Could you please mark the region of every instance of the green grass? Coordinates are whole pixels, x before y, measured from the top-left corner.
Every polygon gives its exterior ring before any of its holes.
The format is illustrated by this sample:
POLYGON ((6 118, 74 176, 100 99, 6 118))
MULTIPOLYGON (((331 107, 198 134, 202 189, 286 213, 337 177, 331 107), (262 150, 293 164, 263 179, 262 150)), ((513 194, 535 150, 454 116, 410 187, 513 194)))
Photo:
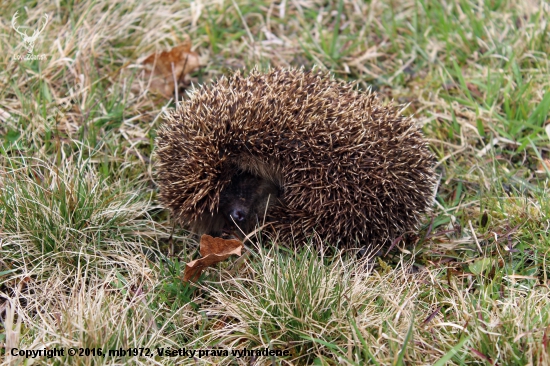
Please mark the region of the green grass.
POLYGON ((0 364, 25 364, 25 360, 5 352, 13 347, 24 349, 84 347, 108 349, 149 348, 155 355, 81 356, 34 359, 34 364, 186 364, 381 365, 550 364, 549 334, 550 168, 542 163, 550 160, 550 60, 549 6, 545 2, 500 0, 460 1, 405 0, 383 1, 337 0, 321 2, 297 1, 116 2, 83 0, 54 2, 4 1, 0 31, 0 341, 0 364), (181 42, 188 34, 205 67, 190 76, 193 83, 208 83, 223 75, 260 66, 322 67, 340 78, 377 91, 383 102, 407 104, 404 114, 413 114, 422 126, 437 160, 441 177, 433 213, 427 216, 414 242, 368 264, 340 252, 327 257, 305 248, 294 253, 278 247, 255 248, 246 261, 229 261, 207 271, 196 285, 181 282, 184 263, 196 257, 197 244, 182 228, 173 226, 169 213, 159 205, 154 172, 154 139, 164 111, 175 104, 144 91, 138 61, 155 51, 167 49, 181 42), (37 39, 33 54, 46 54, 45 60, 16 60, 13 56, 25 53, 20 36, 11 28, 11 16, 18 10, 18 25, 32 27, 45 12, 51 19, 37 39), (160 357, 155 349, 228 350, 228 355, 160 357), (230 350, 289 350, 288 357, 237 358, 230 350))

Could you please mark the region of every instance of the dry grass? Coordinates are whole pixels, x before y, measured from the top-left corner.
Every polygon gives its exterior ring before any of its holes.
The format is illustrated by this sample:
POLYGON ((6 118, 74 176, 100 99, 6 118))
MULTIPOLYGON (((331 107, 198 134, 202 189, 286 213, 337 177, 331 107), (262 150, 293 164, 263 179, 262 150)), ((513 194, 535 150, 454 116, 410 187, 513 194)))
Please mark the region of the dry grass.
POLYGON ((262 1, 112 2, 111 1, 3 2, 0 33, 0 332, 2 365, 27 363, 23 357, 9 355, 12 347, 29 350, 77 347, 107 350, 150 348, 152 355, 64 356, 34 358, 34 364, 241 364, 518 365, 549 365, 549 330, 550 174, 542 161, 549 159, 550 61, 548 3, 533 1, 457 1, 397 0, 391 2, 348 0, 322 2, 305 0, 262 1), (221 75, 258 65, 321 67, 329 69, 338 77, 378 91, 385 102, 409 103, 405 113, 413 114, 423 126, 437 159, 441 177, 434 213, 408 245, 376 260, 376 267, 350 258, 347 254, 324 257, 305 248, 295 254, 279 248, 256 248, 247 260, 210 269, 197 286, 181 283, 182 265, 196 255, 196 243, 177 227, 174 232, 167 213, 157 203, 152 160, 155 132, 164 110, 175 105, 143 90, 139 59, 177 44, 188 35, 205 66, 191 77, 192 82, 207 83, 221 75), (37 40, 33 53, 46 55, 44 60, 21 61, 13 57, 25 53, 21 38, 11 27, 11 16, 19 10, 18 24, 32 28, 45 12, 51 19, 37 40), (226 350, 228 355, 158 356, 157 349, 226 350), (235 357, 230 351, 267 349, 290 351, 287 357, 235 357))

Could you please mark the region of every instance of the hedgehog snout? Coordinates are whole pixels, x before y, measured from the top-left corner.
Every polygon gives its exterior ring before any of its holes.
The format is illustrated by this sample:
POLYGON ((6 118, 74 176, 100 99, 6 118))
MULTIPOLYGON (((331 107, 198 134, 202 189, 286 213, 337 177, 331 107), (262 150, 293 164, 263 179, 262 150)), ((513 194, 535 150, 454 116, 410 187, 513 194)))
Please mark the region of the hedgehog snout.
POLYGON ((239 205, 235 205, 231 210, 229 214, 230 218, 234 219, 237 222, 244 222, 248 214, 248 210, 243 206, 239 205))

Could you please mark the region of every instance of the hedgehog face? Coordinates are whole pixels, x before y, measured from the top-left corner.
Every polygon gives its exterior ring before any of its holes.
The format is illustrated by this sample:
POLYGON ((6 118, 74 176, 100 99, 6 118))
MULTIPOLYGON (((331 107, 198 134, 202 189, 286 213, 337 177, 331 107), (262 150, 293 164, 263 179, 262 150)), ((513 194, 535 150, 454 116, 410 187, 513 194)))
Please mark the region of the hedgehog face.
POLYGON ((252 231, 257 224, 262 222, 268 208, 274 204, 279 193, 277 186, 271 182, 246 172, 235 174, 231 180, 230 184, 220 193, 219 212, 222 214, 225 221, 224 231, 236 232, 242 235, 241 231, 247 234, 252 231))

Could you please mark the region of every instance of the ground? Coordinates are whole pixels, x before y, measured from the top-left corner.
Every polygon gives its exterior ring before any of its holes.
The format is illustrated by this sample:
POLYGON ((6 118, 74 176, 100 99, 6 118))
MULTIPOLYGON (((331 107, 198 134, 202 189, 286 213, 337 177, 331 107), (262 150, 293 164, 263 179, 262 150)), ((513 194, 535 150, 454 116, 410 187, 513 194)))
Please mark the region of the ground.
POLYGON ((120 2, 97 0, 41 2, 4 0, 0 29, 0 333, 2 364, 24 364, 24 356, 11 354, 13 346, 20 350, 63 349, 65 354, 37 357, 34 364, 143 364, 424 365, 550 365, 549 347, 550 147, 550 31, 548 3, 535 1, 478 0, 309 1, 182 1, 120 2), (195 86, 255 66, 320 67, 364 90, 371 87, 385 103, 398 103, 421 124, 438 163, 439 184, 435 205, 414 237, 368 265, 343 252, 324 257, 306 247, 292 254, 281 246, 254 247, 245 259, 228 261, 207 271, 199 282, 191 285, 181 282, 184 263, 197 257, 197 244, 160 206, 154 171, 154 138, 165 110, 174 107, 174 101, 150 92, 139 83, 140 62, 152 53, 169 49, 188 38, 203 67, 188 77, 195 86), (46 13, 49 21, 36 36, 30 59, 25 59, 29 45, 18 32, 40 30, 46 13), (259 355, 232 354, 236 351, 260 351, 259 355), (82 354, 68 356, 70 348, 82 348, 82 354))

